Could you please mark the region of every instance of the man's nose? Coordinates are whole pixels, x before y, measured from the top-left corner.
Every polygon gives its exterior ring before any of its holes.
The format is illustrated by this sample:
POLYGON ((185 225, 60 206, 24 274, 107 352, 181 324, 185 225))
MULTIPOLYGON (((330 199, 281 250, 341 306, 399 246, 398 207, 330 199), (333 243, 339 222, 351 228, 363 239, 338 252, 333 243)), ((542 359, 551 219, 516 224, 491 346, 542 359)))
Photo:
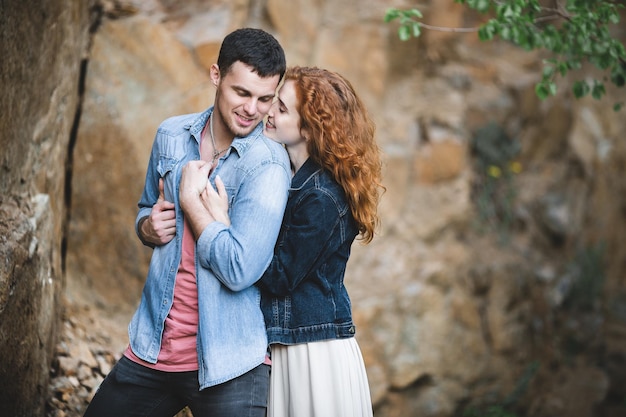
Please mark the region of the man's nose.
POLYGON ((258 100, 255 98, 251 98, 245 102, 244 105, 244 111, 249 115, 253 115, 257 113, 258 107, 258 100))

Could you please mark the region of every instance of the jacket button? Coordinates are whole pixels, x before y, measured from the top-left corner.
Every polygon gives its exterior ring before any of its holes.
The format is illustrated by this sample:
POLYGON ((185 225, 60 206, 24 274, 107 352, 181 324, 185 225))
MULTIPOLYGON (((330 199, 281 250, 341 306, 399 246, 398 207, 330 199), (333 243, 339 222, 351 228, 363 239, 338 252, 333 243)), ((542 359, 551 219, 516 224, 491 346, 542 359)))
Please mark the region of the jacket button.
POLYGON ((355 328, 356 327, 352 326, 349 328, 349 332, 352 334, 356 333, 355 332, 355 328))

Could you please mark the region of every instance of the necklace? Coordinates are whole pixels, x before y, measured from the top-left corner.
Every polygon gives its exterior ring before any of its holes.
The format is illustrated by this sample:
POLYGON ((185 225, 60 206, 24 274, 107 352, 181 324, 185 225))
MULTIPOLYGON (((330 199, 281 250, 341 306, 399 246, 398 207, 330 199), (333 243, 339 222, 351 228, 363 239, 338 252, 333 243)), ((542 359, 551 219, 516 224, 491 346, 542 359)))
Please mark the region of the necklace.
POLYGON ((216 160, 219 156, 221 154, 228 150, 229 147, 223 150, 219 151, 218 150, 216 146, 215 137, 213 131, 213 119, 214 115, 212 114, 210 118, 209 125, 212 144, 213 148, 213 152, 212 163, 215 163, 216 160))

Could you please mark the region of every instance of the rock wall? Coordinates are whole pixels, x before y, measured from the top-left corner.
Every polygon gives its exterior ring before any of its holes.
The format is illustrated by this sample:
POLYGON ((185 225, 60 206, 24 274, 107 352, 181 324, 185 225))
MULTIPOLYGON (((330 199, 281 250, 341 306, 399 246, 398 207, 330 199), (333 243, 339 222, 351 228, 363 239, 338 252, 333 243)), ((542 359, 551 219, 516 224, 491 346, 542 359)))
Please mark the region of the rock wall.
POLYGON ((48 389, 49 371, 53 357, 60 317, 64 284, 63 257, 68 198, 66 186, 68 165, 71 161, 72 136, 78 107, 82 60, 86 55, 89 37, 90 13, 94 2, 34 1, 0 1, 0 83, 2 90, 0 97, 0 156, 1 160, 0 189, 0 313, 0 408, 4 416, 42 416, 48 389))

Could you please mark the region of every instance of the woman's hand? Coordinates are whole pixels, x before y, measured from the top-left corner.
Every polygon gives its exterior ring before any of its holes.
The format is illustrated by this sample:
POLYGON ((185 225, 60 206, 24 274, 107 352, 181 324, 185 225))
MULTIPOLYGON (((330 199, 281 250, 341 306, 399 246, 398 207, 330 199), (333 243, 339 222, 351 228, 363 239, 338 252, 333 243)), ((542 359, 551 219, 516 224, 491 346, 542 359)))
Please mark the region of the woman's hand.
POLYGON ((197 206, 201 195, 208 185, 208 178, 212 163, 200 160, 195 160, 189 162, 183 167, 179 191, 179 196, 181 208, 186 212, 197 206))
POLYGON ((208 181, 205 188, 200 196, 204 206, 215 220, 221 222, 227 226, 230 226, 230 219, 228 213, 229 204, 228 201, 228 196, 223 182, 218 174, 215 179, 216 191, 208 181))
POLYGON ((208 178, 212 164, 201 160, 189 161, 183 168, 179 191, 180 206, 187 219, 196 239, 199 239, 206 227, 215 220, 203 203, 202 194, 210 184, 208 178))

